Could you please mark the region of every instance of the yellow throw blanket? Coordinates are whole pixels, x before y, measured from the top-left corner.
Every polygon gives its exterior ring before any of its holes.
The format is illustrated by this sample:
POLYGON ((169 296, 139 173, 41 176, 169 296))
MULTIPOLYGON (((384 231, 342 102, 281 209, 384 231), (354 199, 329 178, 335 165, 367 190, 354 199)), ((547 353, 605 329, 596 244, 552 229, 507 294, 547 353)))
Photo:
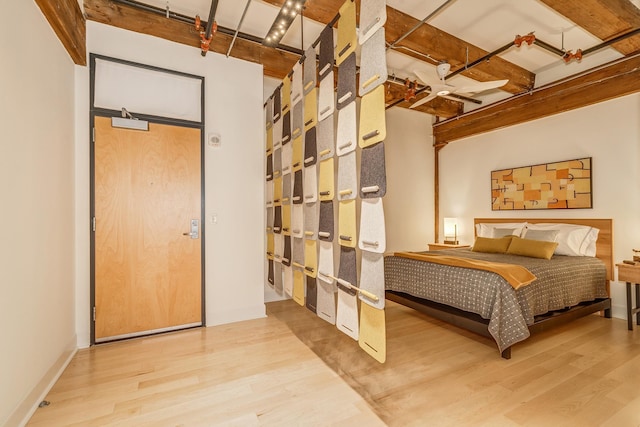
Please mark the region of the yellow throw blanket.
POLYGON ((446 255, 430 254, 425 254, 409 252, 395 252, 394 256, 452 266, 477 269, 492 272, 498 274, 511 284, 514 289, 527 285, 536 280, 536 276, 524 267, 519 265, 493 262, 446 255))

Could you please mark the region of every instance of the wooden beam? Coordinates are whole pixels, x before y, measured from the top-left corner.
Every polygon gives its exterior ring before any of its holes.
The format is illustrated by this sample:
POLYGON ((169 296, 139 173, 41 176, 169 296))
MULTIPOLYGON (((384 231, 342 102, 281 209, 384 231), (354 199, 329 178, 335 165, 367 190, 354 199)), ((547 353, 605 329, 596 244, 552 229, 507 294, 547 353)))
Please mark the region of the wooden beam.
MULTIPOLYGON (((546 5, 575 23, 603 41, 609 40, 633 30, 640 28, 640 10, 628 0, 540 0, 546 5)), ((624 55, 628 55, 640 51, 640 34, 613 44, 611 46, 624 55)), ((570 46, 572 50, 580 49, 585 50, 592 46, 570 46)))
MULTIPOLYGON (((84 4, 87 19, 129 30, 162 38, 193 47, 200 48, 200 37, 194 25, 172 19, 147 11, 107 0, 85 0, 84 4)), ((235 42, 230 56, 264 65, 264 75, 281 79, 290 71, 300 56, 264 46, 260 44, 239 38, 235 42)), ((225 55, 232 40, 232 36, 216 32, 210 45, 211 51, 225 55)))
POLYGON ((80 65, 86 65, 86 22, 77 0, 34 0, 40 9, 75 64, 80 65))
POLYGON ((536 89, 530 93, 517 96, 433 125, 433 133, 436 144, 448 142, 509 126, 552 115, 626 95, 640 91, 640 54, 631 57, 623 58, 574 77, 536 89))
MULTIPOLYGON (((428 54, 434 61, 447 60, 452 66, 451 72, 464 68, 468 48, 470 62, 485 56, 488 52, 425 23, 400 43, 397 51, 423 61, 428 54)), ((530 90, 533 86, 535 81, 535 74, 497 56, 461 73, 464 76, 480 81, 486 81, 502 79, 509 79, 509 83, 500 89, 515 94, 530 90)), ((418 19, 387 6, 387 21, 385 27, 385 35, 387 43, 393 43, 409 30, 419 23, 418 19)), ((303 16, 324 24, 329 23, 337 13, 344 0, 306 0, 303 16)), ((265 0, 266 2, 279 7, 283 4, 285 0, 265 0)), ((360 0, 355 0, 358 12, 360 5, 360 0)), ((504 40, 501 44, 506 44, 511 40, 504 40)))

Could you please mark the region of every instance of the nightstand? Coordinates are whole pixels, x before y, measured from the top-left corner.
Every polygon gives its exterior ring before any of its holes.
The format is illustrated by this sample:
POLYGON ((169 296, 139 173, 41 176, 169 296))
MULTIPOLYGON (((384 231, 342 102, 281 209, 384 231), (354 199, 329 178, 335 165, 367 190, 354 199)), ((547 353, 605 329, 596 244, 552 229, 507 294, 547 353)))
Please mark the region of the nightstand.
POLYGON ((633 331, 633 315, 636 314, 636 324, 640 326, 640 265, 632 265, 622 263, 624 264, 615 264, 618 268, 618 280, 626 282, 627 310, 628 329, 633 331), (635 284, 635 307, 632 306, 631 284, 635 284))
POLYGON ((434 251, 446 249, 463 248, 467 248, 471 245, 455 244, 433 243, 429 243, 428 246, 428 250, 430 251, 434 251))

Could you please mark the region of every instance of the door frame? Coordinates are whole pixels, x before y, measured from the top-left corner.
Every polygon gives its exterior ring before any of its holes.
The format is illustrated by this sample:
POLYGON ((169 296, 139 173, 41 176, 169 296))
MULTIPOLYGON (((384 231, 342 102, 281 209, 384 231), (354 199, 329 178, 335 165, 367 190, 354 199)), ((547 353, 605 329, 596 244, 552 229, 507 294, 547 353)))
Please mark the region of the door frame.
POLYGON ((150 115, 138 112, 130 111, 132 115, 139 119, 152 123, 163 124, 181 127, 195 128, 200 130, 200 163, 201 175, 200 179, 201 191, 200 233, 201 255, 201 326, 206 326, 205 255, 206 223, 205 218, 205 123, 204 113, 205 107, 204 93, 205 77, 111 57, 90 53, 90 120, 89 133, 90 155, 90 214, 88 220, 90 239, 90 299, 89 306, 90 338, 90 345, 95 345, 95 321, 94 317, 95 297, 95 233, 93 229, 95 213, 95 155, 94 136, 95 117, 120 117, 121 111, 95 107, 95 85, 96 59, 114 62, 134 67, 201 80, 201 92, 200 101, 201 113, 200 122, 150 115))

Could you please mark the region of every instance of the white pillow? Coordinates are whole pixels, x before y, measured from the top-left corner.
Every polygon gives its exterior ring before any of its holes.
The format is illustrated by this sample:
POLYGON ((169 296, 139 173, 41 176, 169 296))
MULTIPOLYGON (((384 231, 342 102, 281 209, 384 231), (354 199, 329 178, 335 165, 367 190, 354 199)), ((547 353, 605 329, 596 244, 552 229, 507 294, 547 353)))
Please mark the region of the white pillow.
POLYGON ((558 232, 555 241, 559 243, 554 253, 558 255, 577 256, 595 256, 595 244, 599 230, 592 227, 579 225, 559 223, 542 223, 532 224, 530 223, 525 227, 529 230, 557 230, 558 232))
POLYGON ((480 223, 476 224, 476 237, 482 237, 495 238, 505 236, 504 231, 498 231, 494 233, 494 229, 505 229, 514 230, 508 234, 520 237, 527 223, 525 221, 520 223, 480 223))
POLYGON ((537 230, 527 227, 524 232, 523 238, 533 240, 543 241, 556 242, 559 231, 554 229, 552 230, 537 230))

